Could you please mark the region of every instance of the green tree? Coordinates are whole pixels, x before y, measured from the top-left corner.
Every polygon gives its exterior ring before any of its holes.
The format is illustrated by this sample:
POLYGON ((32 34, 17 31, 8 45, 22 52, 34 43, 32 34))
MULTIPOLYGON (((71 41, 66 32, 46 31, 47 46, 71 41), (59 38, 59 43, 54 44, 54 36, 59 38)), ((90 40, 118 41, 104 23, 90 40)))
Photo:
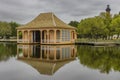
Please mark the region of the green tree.
POLYGON ((113 37, 113 33, 110 26, 112 19, 112 18, 111 14, 104 12, 102 12, 102 14, 101 12, 99 16, 103 19, 105 26, 106 24, 106 29, 107 31, 105 36, 107 36, 109 40, 112 35, 113 37))
POLYGON ((9 23, 11 27, 12 33, 11 35, 14 36, 18 35, 17 34, 16 26, 17 27, 21 25, 15 22, 11 22, 9 23))
POLYGON ((11 27, 7 22, 0 22, 0 36, 1 36, 5 38, 8 36, 10 36, 12 32, 11 27))
POLYGON ((70 21, 69 25, 70 25, 77 28, 79 23, 78 21, 70 21))
POLYGON ((118 37, 117 38, 119 37, 120 33, 120 16, 119 16, 115 18, 114 18, 111 23, 110 27, 112 28, 110 29, 114 31, 114 34, 117 34, 118 37))
POLYGON ((104 33, 105 33, 105 29, 106 27, 104 23, 102 18, 98 16, 92 18, 88 18, 83 20, 82 19, 78 26, 78 31, 81 36, 82 34, 82 37, 94 38, 95 39, 101 38, 104 33))

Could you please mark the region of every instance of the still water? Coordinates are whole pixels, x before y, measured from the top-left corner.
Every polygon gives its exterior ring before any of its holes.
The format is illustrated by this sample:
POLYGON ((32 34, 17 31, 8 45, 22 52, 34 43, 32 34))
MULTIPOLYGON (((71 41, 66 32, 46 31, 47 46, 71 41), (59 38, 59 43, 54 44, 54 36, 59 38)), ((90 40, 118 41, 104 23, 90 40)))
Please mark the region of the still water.
POLYGON ((0 43, 0 80, 120 80, 120 47, 111 46, 107 47, 101 47, 95 46, 97 47, 91 46, 86 46, 78 45, 80 46, 74 45, 18 45, 15 43, 0 43))

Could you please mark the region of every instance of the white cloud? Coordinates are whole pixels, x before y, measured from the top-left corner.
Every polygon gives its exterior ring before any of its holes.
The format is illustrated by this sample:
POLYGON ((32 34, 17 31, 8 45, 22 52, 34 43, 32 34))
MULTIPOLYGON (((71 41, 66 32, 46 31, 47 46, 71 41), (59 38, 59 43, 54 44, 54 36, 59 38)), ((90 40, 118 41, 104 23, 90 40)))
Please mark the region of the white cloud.
POLYGON ((119 5, 120 1, 116 0, 0 0, 0 20, 7 21, 15 21, 21 23, 26 23, 30 21, 34 18, 40 13, 47 12, 54 12, 56 15, 57 16, 61 19, 66 22, 68 22, 72 20, 76 20, 80 21, 80 19, 91 16, 95 16, 99 14, 101 12, 105 11, 106 5, 109 4, 110 4, 112 11, 112 13, 118 13, 120 10, 119 5))

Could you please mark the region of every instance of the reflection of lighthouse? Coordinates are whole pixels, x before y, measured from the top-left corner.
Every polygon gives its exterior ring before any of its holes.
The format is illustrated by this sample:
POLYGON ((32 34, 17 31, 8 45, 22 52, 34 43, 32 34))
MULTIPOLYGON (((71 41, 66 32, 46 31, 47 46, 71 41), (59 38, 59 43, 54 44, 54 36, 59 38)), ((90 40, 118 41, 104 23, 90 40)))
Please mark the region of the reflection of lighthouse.
POLYGON ((42 46, 38 45, 18 45, 18 58, 21 59, 19 58, 30 59, 40 60, 49 61, 62 61, 71 59, 75 59, 76 55, 76 50, 75 45, 58 45, 54 46, 48 45, 40 45, 42 46), (20 56, 20 52, 21 54, 23 56, 20 56))

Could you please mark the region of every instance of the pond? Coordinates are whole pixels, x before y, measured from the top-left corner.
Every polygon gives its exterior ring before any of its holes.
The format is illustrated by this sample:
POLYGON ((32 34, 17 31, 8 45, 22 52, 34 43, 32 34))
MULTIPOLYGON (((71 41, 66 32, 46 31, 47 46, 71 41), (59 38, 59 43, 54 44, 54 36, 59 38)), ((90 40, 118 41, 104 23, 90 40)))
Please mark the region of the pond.
POLYGON ((0 80, 119 80, 120 78, 120 47, 116 46, 106 46, 106 47, 78 45, 22 45, 14 43, 0 43, 0 80))

